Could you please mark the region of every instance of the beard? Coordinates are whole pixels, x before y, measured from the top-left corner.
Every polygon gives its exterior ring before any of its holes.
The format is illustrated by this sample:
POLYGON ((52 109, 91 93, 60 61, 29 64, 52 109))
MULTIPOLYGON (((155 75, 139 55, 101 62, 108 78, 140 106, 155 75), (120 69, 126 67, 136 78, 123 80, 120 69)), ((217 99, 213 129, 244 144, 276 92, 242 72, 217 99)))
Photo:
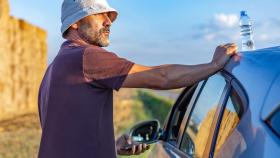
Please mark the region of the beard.
POLYGON ((81 36, 84 40, 90 44, 96 45, 102 47, 106 47, 110 44, 109 35, 110 31, 110 27, 104 27, 97 31, 95 31, 97 30, 90 27, 84 26, 80 28, 82 29, 78 29, 78 31, 81 36))

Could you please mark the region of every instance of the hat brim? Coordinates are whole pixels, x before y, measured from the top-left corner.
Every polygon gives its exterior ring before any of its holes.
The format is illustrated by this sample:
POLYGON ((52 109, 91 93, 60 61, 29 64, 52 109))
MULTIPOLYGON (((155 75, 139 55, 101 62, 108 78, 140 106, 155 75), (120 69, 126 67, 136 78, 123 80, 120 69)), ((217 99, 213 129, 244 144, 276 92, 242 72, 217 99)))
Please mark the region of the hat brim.
POLYGON ((118 13, 115 9, 111 8, 105 8, 107 9, 96 11, 88 11, 85 13, 84 11, 76 13, 77 14, 73 16, 76 16, 75 21, 71 18, 67 19, 66 18, 61 28, 61 32, 63 37, 64 37, 64 34, 70 27, 72 25, 78 21, 88 16, 98 14, 105 13, 109 13, 109 15, 108 15, 111 21, 112 22, 113 22, 117 19, 118 13))

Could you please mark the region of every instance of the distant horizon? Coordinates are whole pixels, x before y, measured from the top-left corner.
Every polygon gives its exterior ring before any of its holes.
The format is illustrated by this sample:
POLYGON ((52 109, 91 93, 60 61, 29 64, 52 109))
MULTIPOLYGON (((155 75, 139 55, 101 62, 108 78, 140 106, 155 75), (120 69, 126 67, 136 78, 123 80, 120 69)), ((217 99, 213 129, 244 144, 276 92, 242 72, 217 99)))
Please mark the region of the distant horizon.
MULTIPOLYGON (((176 3, 164 0, 156 0, 151 2, 147 0, 135 1, 124 0, 120 2, 108 0, 109 4, 120 12, 117 21, 112 25, 111 38, 111 45, 107 49, 121 56, 140 64, 147 65, 153 65, 177 63, 178 64, 195 64, 209 62, 217 45, 230 42, 236 42, 240 47, 239 26, 239 14, 241 10, 246 10, 253 21, 253 32, 256 48, 262 48, 276 46, 280 45, 280 22, 279 11, 280 1, 273 0, 263 1, 250 0, 245 2, 241 0, 238 0, 233 3, 224 0, 217 2, 198 2, 200 1, 191 2, 180 0, 176 1, 176 3)), ((56 55, 63 40, 60 31, 60 9, 62 0, 54 1, 42 2, 34 0, 23 0, 19 1, 13 0, 9 0, 11 15, 25 20, 48 31, 48 63, 50 63, 56 55)))

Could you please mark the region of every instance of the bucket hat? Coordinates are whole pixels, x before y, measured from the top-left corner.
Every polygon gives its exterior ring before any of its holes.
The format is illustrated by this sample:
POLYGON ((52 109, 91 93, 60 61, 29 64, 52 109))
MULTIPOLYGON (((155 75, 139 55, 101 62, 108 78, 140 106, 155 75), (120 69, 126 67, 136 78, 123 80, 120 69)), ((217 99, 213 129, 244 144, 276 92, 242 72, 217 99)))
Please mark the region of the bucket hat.
POLYGON ((62 22, 61 30, 62 36, 63 36, 65 32, 71 25, 87 16, 95 14, 104 13, 108 12, 109 17, 112 22, 116 19, 118 14, 116 10, 114 8, 110 7, 106 0, 64 0, 62 5, 61 12, 61 24, 62 22))

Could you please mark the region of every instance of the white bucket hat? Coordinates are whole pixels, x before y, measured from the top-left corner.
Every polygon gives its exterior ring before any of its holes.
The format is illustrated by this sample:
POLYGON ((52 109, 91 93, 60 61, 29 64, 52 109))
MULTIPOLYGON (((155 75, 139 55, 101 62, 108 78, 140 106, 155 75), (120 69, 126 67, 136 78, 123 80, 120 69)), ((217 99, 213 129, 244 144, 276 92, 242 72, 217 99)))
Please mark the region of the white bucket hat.
POLYGON ((62 36, 65 32, 71 25, 87 16, 95 14, 109 12, 109 18, 110 18, 112 22, 116 19, 118 14, 116 10, 109 6, 109 5, 106 0, 64 0, 61 11, 61 20, 62 24, 61 29, 62 36))

